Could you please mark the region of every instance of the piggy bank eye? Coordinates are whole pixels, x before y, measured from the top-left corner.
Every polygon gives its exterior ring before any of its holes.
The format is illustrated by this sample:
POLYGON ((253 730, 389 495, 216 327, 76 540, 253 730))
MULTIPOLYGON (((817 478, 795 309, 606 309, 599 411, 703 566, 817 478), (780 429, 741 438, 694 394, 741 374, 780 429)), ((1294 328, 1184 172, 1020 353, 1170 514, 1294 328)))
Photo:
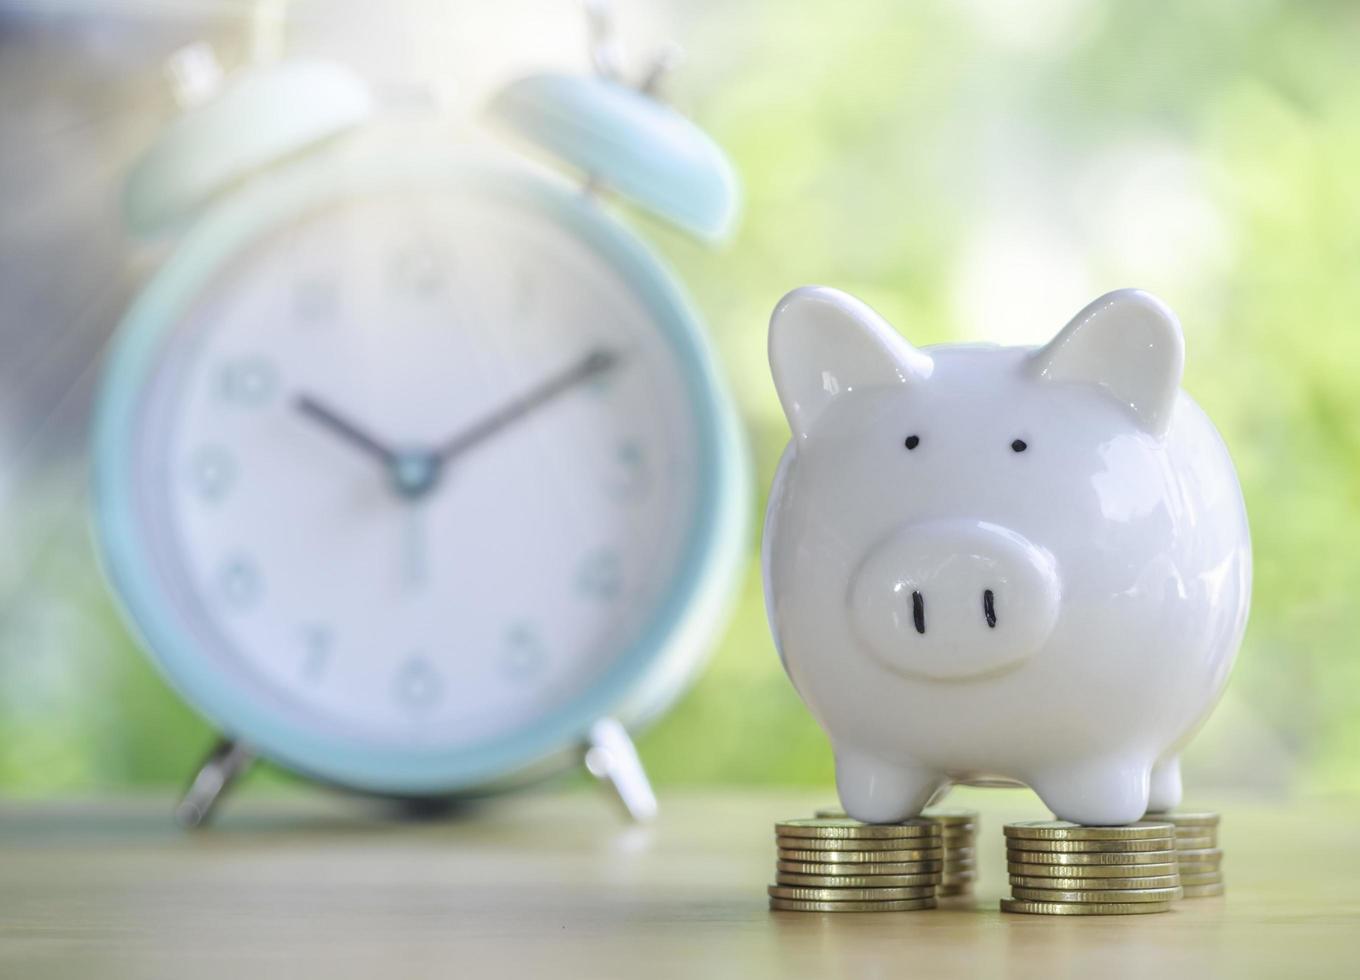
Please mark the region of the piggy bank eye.
POLYGON ((1028 448, 1027 443, 1021 439, 1016 439, 1010 444, 1010 448, 1017 453, 1022 453, 1028 448))
POLYGON ((918 435, 913 434, 906 437, 904 444, 907 450, 914 450, 920 444, 920 439, 918 435))

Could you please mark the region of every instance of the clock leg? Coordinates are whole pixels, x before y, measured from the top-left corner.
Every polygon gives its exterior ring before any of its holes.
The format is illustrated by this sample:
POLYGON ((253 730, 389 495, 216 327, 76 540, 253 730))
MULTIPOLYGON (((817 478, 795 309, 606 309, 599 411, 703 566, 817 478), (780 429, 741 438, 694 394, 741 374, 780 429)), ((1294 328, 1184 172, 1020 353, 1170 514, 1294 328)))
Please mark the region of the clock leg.
POLYGON ((199 827, 207 821, 218 800, 238 776, 248 768, 254 758, 252 751, 240 742, 224 737, 218 741, 200 768, 175 810, 175 818, 182 826, 190 828, 199 827))
POLYGON ((603 718, 594 723, 587 735, 583 761, 588 771, 598 779, 609 783, 626 812, 636 822, 647 822, 655 817, 658 809, 657 800, 631 738, 621 723, 612 718, 603 718))

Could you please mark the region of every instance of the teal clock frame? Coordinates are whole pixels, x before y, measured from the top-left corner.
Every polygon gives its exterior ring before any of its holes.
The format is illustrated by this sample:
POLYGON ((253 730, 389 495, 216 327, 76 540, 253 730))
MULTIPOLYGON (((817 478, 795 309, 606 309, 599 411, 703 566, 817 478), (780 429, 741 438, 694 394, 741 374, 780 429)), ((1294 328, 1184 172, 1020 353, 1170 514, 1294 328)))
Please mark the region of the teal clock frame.
POLYGON ((747 556, 751 503, 749 461, 737 414, 695 312, 670 270, 645 244, 578 189, 547 174, 514 165, 425 156, 419 159, 392 157, 310 160, 258 178, 217 205, 198 222, 134 303, 120 325, 97 402, 92 444, 95 533, 101 562, 143 647, 174 689, 222 731, 244 742, 266 757, 311 778, 369 792, 407 796, 458 794, 503 784, 563 763, 594 721, 612 715, 637 728, 679 696, 699 666, 736 590, 747 556), (451 186, 534 209, 565 226, 621 275, 652 314, 681 365, 698 432, 699 499, 688 543, 670 589, 641 637, 594 685, 531 727, 500 739, 449 751, 371 744, 347 735, 321 733, 259 697, 259 690, 212 664, 162 586, 140 531, 133 462, 144 383, 156 367, 161 349, 194 299, 242 249, 292 219, 345 197, 394 190, 446 190, 451 186))

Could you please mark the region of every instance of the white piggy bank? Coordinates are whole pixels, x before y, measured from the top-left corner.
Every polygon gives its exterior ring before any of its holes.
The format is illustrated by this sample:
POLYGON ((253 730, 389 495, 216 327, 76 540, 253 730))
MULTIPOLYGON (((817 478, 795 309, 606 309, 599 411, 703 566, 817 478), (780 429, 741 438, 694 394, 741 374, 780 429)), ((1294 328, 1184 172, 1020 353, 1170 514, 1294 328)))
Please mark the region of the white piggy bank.
POLYGON ((1123 824, 1180 802, 1179 752, 1219 698, 1241 639, 1249 605, 1251 558, 1244 503, 1229 455, 1209 419, 1180 388, 1184 344, 1175 314, 1148 293, 1126 289, 1096 299, 1042 348, 952 345, 915 349, 862 302, 833 289, 810 287, 791 292, 776 306, 769 333, 774 382, 793 433, 772 489, 763 542, 767 610, 786 671, 833 743, 840 800, 850 816, 872 823, 911 817, 950 782, 1009 779, 1030 785, 1057 817, 1085 824, 1123 824))

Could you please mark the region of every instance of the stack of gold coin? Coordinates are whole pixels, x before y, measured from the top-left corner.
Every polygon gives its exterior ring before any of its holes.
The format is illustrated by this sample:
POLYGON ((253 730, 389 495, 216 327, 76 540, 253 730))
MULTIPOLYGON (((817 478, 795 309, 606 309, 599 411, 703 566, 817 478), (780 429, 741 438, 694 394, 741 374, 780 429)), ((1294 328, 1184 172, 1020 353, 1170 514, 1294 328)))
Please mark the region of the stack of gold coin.
MULTIPOLYGON (((936 890, 937 897, 950 897, 971 896, 976 878, 976 834, 978 815, 976 811, 955 808, 931 807, 921 813, 924 818, 933 820, 940 826, 943 846, 941 881, 936 890)), ((815 812, 816 818, 845 818, 845 811, 838 808, 823 808, 815 812)))
POLYGON ((941 882, 936 891, 937 897, 971 896, 977 875, 976 852, 977 812, 964 809, 933 807, 923 811, 922 816, 940 825, 944 853, 941 882))
POLYGON ((1003 912, 1061 915, 1095 915, 1142 914, 1169 911, 1172 902, 1182 896, 1172 823, 1146 821, 1124 826, 1085 826, 1064 821, 1034 821, 1004 825, 1012 898, 1000 900, 1003 912))
POLYGON ((1218 813, 1203 811, 1173 811, 1147 814, 1145 819, 1167 822, 1174 826, 1176 855, 1185 898, 1218 896, 1224 894, 1224 883, 1221 869, 1223 853, 1218 846, 1218 826, 1221 818, 1218 813))
POLYGON ((940 882, 944 850, 938 824, 930 820, 916 819, 894 824, 864 824, 846 817, 793 819, 775 824, 778 857, 776 883, 768 889, 771 910, 843 912, 904 911, 935 908, 935 888, 940 882))

